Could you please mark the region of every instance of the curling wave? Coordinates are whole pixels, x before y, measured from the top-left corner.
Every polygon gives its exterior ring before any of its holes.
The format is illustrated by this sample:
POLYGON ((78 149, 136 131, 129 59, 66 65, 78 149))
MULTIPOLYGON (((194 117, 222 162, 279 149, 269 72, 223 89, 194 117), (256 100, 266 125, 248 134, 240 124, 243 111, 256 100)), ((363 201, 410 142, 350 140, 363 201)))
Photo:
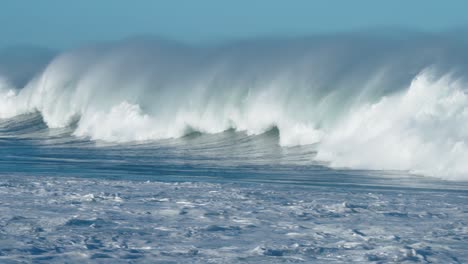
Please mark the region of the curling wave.
POLYGON ((0 71, 0 118, 9 118, 26 113, 39 111, 50 128, 65 127, 76 122, 75 135, 97 140, 120 142, 163 139, 183 136, 194 131, 205 133, 219 133, 232 128, 252 135, 264 133, 275 126, 279 131, 279 145, 286 146, 316 144, 317 152, 315 159, 328 162, 331 166, 372 169, 398 169, 450 179, 468 180, 468 99, 466 93, 468 46, 464 40, 455 36, 384 36, 344 35, 340 36, 321 36, 298 39, 270 39, 245 41, 215 46, 191 46, 159 39, 137 38, 110 44, 97 45, 62 53, 43 63, 30 77, 26 85, 18 86, 7 73, 0 71))

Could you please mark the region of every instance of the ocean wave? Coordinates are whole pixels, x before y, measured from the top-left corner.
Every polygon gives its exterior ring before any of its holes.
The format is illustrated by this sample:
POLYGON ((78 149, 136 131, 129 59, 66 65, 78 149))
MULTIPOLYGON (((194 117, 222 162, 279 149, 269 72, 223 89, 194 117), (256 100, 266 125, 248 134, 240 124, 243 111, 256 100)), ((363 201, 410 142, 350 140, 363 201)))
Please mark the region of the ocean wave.
POLYGON ((271 39, 244 41, 220 45, 191 46, 159 39, 132 39, 110 44, 96 45, 61 53, 30 74, 27 84, 20 87, 6 73, 0 72, 0 118, 8 118, 31 112, 40 112, 46 124, 52 128, 65 127, 76 123, 74 135, 99 140, 123 142, 181 137, 192 132, 217 133, 232 129, 252 135, 260 134, 275 128, 279 130, 279 144, 284 147, 317 143, 317 159, 328 162, 330 166, 373 169, 395 169, 452 179, 467 179, 468 166, 464 160, 468 155, 468 117, 466 87, 468 49, 464 40, 451 36, 385 37, 381 36, 344 35, 289 39, 271 39))

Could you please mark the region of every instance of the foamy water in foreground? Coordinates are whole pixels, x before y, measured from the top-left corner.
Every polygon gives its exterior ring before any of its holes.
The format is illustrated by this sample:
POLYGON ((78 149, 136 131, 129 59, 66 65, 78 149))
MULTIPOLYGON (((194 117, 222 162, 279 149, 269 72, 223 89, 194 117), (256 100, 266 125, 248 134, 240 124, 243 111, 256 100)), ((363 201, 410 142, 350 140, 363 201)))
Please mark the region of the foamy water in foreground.
POLYGON ((118 263, 136 262, 143 263, 329 263, 371 262, 424 263, 464 263, 468 258, 466 247, 468 233, 467 218, 468 191, 444 191, 397 188, 393 189, 353 188, 334 186, 328 187, 249 183, 217 183, 197 182, 171 183, 132 181, 117 181, 98 179, 2 176, 0 180, 0 262, 5 263, 29 262, 46 263, 81 262, 118 263))

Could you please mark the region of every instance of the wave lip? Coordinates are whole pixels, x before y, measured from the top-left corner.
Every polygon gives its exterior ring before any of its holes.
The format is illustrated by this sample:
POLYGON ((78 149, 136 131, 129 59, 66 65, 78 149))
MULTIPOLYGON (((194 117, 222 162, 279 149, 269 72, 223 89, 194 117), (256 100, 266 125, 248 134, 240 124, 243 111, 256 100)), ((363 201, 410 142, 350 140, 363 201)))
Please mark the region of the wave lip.
POLYGON ((181 137, 191 132, 218 133, 231 129, 257 135, 276 127, 279 131, 279 145, 286 146, 317 144, 317 159, 328 162, 331 166, 373 169, 397 169, 450 179, 467 180, 468 167, 462 162, 468 155, 466 144, 468 136, 465 86, 468 68, 465 62, 468 54, 465 42, 455 37, 416 37, 403 40, 396 38, 345 35, 313 37, 302 39, 277 39, 247 41, 218 46, 193 47, 167 41, 138 39, 69 51, 58 55, 32 75, 24 87, 17 87, 4 76, 0 80, 0 118, 9 118, 25 113, 40 112, 46 124, 52 128, 65 127, 76 122, 74 135, 112 142, 142 141, 181 137))

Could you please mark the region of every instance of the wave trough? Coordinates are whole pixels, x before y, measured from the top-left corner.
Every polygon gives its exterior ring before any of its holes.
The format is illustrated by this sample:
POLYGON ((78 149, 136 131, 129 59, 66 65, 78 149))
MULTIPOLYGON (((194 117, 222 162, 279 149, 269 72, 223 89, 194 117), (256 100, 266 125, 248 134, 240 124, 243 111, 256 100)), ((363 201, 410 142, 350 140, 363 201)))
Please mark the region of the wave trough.
MULTIPOLYGON (((11 76, 10 60, 0 62, 0 118, 11 118, 25 113, 40 112, 46 124, 51 128, 66 127, 76 123, 74 135, 92 139, 116 142, 142 141, 181 137, 195 131, 205 133, 218 133, 232 129, 256 136, 277 127, 279 131, 279 144, 286 147, 299 145, 316 144, 317 155, 309 158, 327 162, 334 167, 392 170, 401 170, 448 179, 468 180, 468 163, 468 99, 466 93, 468 47, 463 39, 453 36, 405 36, 393 37, 353 35, 321 36, 297 39, 271 39, 244 41, 214 46, 191 46, 159 39, 140 38, 87 47, 58 54, 30 75, 26 85, 18 86, 11 76)), ((23 56, 17 60, 30 60, 23 56)))

